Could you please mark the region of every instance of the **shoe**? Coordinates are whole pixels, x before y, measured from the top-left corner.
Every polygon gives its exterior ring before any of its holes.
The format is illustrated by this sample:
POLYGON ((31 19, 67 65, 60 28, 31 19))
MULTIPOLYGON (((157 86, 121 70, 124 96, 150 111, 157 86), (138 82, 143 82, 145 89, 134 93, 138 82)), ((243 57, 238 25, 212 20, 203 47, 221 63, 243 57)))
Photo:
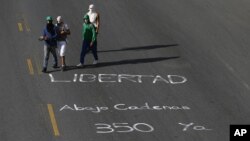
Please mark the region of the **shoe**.
POLYGON ((75 66, 79 67, 83 67, 83 64, 81 63, 80 62, 79 64, 75 66))
POLYGON ((93 64, 96 65, 98 62, 98 60, 94 60, 93 64))
POLYGON ((58 66, 59 65, 55 64, 53 66, 54 69, 58 68, 58 66))
POLYGON ((44 73, 48 72, 47 71, 47 68, 43 68, 42 71, 44 73))

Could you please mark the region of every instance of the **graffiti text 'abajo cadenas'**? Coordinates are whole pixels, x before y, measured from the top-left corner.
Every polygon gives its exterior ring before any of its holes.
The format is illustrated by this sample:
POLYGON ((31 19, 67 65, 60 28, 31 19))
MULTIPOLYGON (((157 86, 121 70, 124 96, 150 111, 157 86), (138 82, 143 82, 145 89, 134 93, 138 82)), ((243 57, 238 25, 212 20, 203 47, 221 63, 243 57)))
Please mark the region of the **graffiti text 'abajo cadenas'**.
POLYGON ((177 84, 182 84, 187 82, 187 78, 183 76, 179 75, 163 75, 165 76, 157 75, 143 75, 123 74, 73 74, 71 78, 63 79, 54 76, 53 74, 49 74, 50 80, 53 83, 91 83, 95 82, 104 83, 121 83, 125 82, 136 83, 150 83, 155 84, 159 83, 172 84, 172 85, 177 84))
POLYGON ((121 103, 120 104, 116 104, 111 107, 103 106, 96 106, 98 105, 91 106, 72 104, 74 105, 67 105, 61 106, 60 110, 58 111, 73 111, 77 112, 84 111, 89 111, 93 113, 100 113, 103 111, 110 111, 108 110, 114 111, 112 110, 121 111, 185 111, 190 110, 192 109, 188 106, 182 105, 177 106, 175 105, 154 105, 150 104, 147 102, 143 103, 145 104, 137 105, 129 105, 121 103))

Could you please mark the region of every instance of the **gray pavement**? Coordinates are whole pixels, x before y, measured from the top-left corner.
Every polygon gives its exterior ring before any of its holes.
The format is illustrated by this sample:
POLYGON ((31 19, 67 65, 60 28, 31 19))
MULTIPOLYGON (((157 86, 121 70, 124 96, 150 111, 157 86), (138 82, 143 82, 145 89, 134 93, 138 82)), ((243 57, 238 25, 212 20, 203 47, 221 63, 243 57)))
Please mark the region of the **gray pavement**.
POLYGON ((102 0, 87 1, 73 0, 62 0, 58 1, 46 0, 11 0, 2 2, 0 6, 1 29, 0 36, 1 49, 0 56, 1 73, 0 86, 0 140, 9 141, 126 141, 167 141, 229 141, 229 124, 250 124, 250 92, 250 54, 250 25, 249 1, 221 0, 214 1, 208 0, 179 0, 175 1, 165 0, 102 0), (54 70, 50 61, 49 73, 42 74, 41 70, 43 54, 43 43, 37 40, 40 35, 45 24, 45 18, 49 15, 53 16, 62 15, 71 29, 67 51, 66 62, 69 67, 67 71, 62 72, 58 69, 54 70), (91 3, 95 4, 101 16, 101 28, 98 36, 99 64, 95 66, 91 65, 93 58, 91 54, 86 55, 86 65, 83 69, 74 67, 80 61, 82 18, 91 3))

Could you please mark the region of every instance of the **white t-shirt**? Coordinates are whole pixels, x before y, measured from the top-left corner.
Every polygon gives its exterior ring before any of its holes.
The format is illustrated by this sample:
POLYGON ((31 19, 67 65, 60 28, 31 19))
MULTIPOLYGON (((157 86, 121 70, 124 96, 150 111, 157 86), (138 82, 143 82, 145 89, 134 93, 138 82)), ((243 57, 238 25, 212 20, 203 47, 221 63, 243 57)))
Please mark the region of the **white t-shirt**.
POLYGON ((97 27, 97 18, 98 14, 95 12, 91 12, 91 11, 86 14, 89 16, 90 20, 91 23, 94 24, 95 27, 97 27))

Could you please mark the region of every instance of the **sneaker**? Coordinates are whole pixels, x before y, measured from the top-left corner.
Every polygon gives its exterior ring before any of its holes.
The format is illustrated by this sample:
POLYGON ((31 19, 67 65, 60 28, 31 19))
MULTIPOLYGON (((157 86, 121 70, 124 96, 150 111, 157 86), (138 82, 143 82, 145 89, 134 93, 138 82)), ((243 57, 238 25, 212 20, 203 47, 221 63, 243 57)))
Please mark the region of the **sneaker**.
POLYGON ((48 72, 47 71, 47 68, 43 68, 42 71, 44 73, 48 72))
POLYGON ((84 65, 81 63, 77 64, 79 65, 75 65, 78 67, 82 67, 84 65))
POLYGON ((93 63, 95 66, 98 62, 98 60, 94 60, 93 63))

